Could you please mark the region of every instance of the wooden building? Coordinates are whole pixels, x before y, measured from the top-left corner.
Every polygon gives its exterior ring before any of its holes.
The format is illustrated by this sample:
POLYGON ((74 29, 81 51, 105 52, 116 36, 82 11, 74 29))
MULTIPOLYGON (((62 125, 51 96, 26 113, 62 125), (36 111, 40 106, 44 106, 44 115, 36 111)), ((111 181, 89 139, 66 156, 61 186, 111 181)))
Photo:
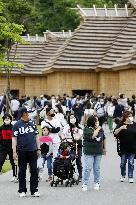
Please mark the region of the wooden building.
MULTIPOLYGON (((46 93, 50 95, 53 94, 57 95, 58 94, 62 95, 65 93, 71 95, 75 93, 83 95, 84 93, 89 92, 101 93, 103 92, 109 95, 118 95, 118 93, 125 93, 129 97, 136 92, 136 6, 133 0, 131 0, 131 8, 128 9, 126 4, 125 7, 120 9, 116 7, 112 9, 102 8, 97 8, 87 9, 78 7, 83 17, 83 20, 80 25, 75 31, 74 33, 68 33, 64 34, 47 32, 46 31, 44 41, 36 39, 29 45, 15 45, 12 50, 11 60, 13 59, 14 53, 17 46, 17 50, 16 61, 25 65, 24 69, 20 71, 15 69, 12 73, 11 82, 11 90, 22 95, 26 94, 30 96, 43 94, 46 93)), ((4 74, 1 74, 0 79, 0 93, 4 89, 6 82, 4 74)))

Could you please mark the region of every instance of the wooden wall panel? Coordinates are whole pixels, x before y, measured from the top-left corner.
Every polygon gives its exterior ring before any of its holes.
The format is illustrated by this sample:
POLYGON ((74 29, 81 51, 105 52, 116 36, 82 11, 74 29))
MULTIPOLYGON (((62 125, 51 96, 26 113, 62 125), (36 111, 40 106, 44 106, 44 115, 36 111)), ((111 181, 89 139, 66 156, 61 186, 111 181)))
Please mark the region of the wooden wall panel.
POLYGON ((42 94, 46 94, 47 92, 47 81, 46 77, 42 77, 36 76, 38 77, 31 76, 33 77, 25 77, 25 91, 26 95, 31 97, 36 96, 40 96, 42 94))
POLYGON ((100 72, 99 75, 99 86, 98 93, 104 93, 108 95, 113 95, 117 96, 119 92, 119 76, 118 72, 100 72))
MULTIPOLYGON (((62 95, 65 93, 72 95, 72 90, 93 90, 96 94, 103 92, 109 95, 117 95, 120 93, 125 93, 130 98, 132 94, 136 94, 136 70, 132 69, 130 70, 124 70, 117 72, 102 72, 98 73, 82 72, 57 72, 49 74, 46 76, 41 77, 37 76, 37 77, 32 76, 28 77, 14 76, 11 77, 11 89, 19 90, 19 95, 25 95, 34 96, 34 95, 38 96, 42 94, 47 94, 51 95, 53 94, 57 95, 58 94, 62 95)), ((6 78, 1 76, 0 77, 0 94, 2 93, 5 88, 6 90, 6 78)))
MULTIPOLYGON (((20 96, 25 94, 25 78, 20 76, 12 76, 10 82, 10 86, 11 90, 19 90, 19 94, 20 96)), ((7 86, 7 81, 5 77, 4 76, 0 76, 0 93, 2 93, 4 89, 5 91, 7 86)))
POLYGON ((136 69, 133 69, 129 70, 125 70, 119 71, 119 93, 123 93, 126 94, 127 97, 131 97, 133 95, 131 94, 136 94, 136 69))
POLYGON ((59 73, 50 73, 52 74, 48 74, 47 77, 47 94, 50 95, 58 95, 59 93, 60 88, 59 84, 60 86, 59 73))
POLYGON ((47 90, 49 95, 53 94, 57 95, 58 94, 62 95, 65 93, 72 95, 72 90, 92 90, 95 92, 96 92, 98 88, 97 87, 97 73, 83 72, 57 72, 55 73, 49 74, 47 77, 47 90))

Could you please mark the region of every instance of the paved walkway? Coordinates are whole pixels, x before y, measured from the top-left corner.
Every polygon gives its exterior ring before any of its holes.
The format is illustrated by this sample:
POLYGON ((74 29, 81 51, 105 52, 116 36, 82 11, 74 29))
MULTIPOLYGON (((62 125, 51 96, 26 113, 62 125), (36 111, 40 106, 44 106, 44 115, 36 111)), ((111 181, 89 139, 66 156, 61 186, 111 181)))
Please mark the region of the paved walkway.
MULTIPOLYGON (((70 187, 50 187, 46 181, 45 183, 46 173, 43 181, 39 185, 39 190, 41 194, 41 198, 34 198, 30 197, 29 191, 26 198, 19 198, 17 193, 18 185, 10 182, 9 181, 11 177, 11 172, 5 173, 7 174, 0 175, 0 205, 45 205, 85 205, 136 205, 136 182, 134 184, 129 184, 128 182, 120 183, 119 180, 120 175, 119 166, 120 160, 116 152, 116 143, 112 135, 107 132, 107 147, 108 151, 106 156, 103 156, 102 165, 102 169, 101 173, 102 177, 101 186, 101 190, 98 192, 93 190, 92 183, 90 181, 89 192, 81 192, 81 184, 70 187)), ((29 190, 29 181, 27 184, 29 190)), ((136 180, 135 176, 135 182, 136 180)))

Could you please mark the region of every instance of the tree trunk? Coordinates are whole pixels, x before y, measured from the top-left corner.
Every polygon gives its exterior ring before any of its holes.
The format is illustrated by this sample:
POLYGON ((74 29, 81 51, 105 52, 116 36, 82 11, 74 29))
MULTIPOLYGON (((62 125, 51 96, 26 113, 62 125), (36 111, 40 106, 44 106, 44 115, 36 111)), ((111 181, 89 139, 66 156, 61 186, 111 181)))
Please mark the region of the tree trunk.
POLYGON ((6 97, 6 112, 9 112, 10 108, 10 104, 9 106, 10 100, 10 71, 11 70, 7 69, 7 84, 6 97))

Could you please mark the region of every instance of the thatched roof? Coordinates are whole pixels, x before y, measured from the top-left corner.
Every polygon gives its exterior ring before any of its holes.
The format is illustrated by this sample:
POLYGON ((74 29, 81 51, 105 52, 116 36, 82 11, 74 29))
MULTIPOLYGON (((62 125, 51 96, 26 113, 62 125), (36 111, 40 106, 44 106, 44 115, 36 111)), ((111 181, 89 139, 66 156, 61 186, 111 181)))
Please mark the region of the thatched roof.
MULTIPOLYGON (((102 9, 96 9, 94 6, 93 10, 91 9, 79 9, 84 15, 84 20, 71 36, 58 33, 48 33, 48 40, 45 42, 34 42, 30 45, 18 45, 17 50, 16 61, 22 63, 26 66, 23 71, 20 71, 24 74, 39 74, 52 72, 57 71, 67 71, 76 70, 93 71, 108 70, 123 69, 132 67, 136 66, 135 54, 136 42, 136 24, 135 5, 135 1, 130 3, 134 6, 128 10, 127 5, 122 9, 117 9, 117 6, 113 9, 107 9, 105 6, 104 10, 102 9)), ((13 48, 13 52, 14 54, 15 45, 13 48)))
MULTIPOLYGON (((12 73, 32 74, 42 74, 42 70, 45 66, 51 57, 56 53, 59 48, 65 41, 69 36, 66 32, 65 36, 59 33, 48 33, 48 35, 46 41, 42 38, 40 37, 37 42, 34 37, 29 38, 29 43, 25 45, 19 45, 21 44, 15 45, 13 46, 11 51, 10 58, 11 61, 16 61, 17 63, 21 63, 24 65, 24 69, 23 70, 19 70, 15 68, 14 69, 12 73)), ((27 39, 26 36, 25 39, 27 39)))
POLYGON ((123 55, 128 53, 136 43, 136 17, 107 17, 101 18, 103 17, 95 17, 87 18, 77 30, 74 34, 71 39, 65 42, 59 51, 56 56, 51 59, 52 65, 47 63, 44 72, 51 70, 56 70, 65 69, 69 70, 72 69, 91 70, 110 69, 118 63, 119 59, 121 59, 123 55))

